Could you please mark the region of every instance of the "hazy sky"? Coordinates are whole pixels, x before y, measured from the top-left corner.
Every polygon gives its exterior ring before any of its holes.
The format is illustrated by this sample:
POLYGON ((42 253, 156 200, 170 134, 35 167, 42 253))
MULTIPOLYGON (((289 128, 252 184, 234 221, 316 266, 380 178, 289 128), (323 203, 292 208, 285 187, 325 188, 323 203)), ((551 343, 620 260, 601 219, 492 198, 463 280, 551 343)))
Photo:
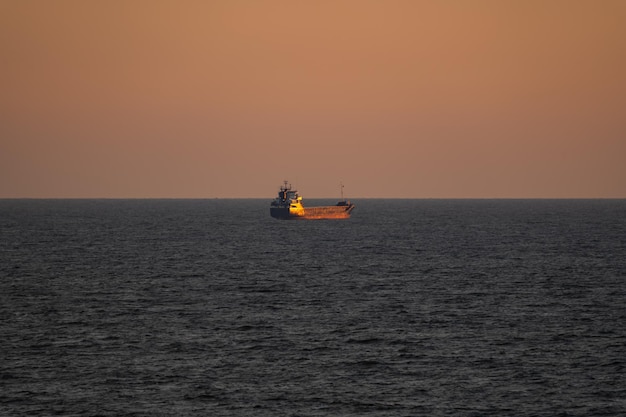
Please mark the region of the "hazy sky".
POLYGON ((290 180, 305 197, 338 197, 341 181, 348 197, 475 198, 508 197, 626 197, 626 0, 493 0, 353 0, 95 1, 0 0, 0 197, 273 197, 284 178, 290 180))

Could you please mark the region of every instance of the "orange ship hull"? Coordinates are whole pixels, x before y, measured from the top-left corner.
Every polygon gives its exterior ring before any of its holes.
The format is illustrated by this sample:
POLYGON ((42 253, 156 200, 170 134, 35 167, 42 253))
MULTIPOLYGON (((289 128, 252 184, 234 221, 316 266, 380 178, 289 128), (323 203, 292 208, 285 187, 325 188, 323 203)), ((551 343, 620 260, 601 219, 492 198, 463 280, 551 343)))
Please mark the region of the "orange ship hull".
POLYGON ((349 218, 354 207, 353 203, 348 205, 326 206, 305 208, 301 211, 297 212, 290 212, 289 207, 271 207, 270 212, 271 216, 278 219, 293 220, 308 220, 331 219, 345 219, 349 218))

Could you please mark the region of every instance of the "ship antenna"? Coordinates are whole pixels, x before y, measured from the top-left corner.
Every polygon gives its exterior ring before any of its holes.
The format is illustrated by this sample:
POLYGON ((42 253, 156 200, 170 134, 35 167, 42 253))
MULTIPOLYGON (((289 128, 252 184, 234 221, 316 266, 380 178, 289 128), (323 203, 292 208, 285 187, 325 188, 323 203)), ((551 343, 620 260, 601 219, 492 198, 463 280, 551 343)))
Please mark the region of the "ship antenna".
POLYGON ((343 202, 344 198, 343 195, 343 190, 344 186, 342 182, 340 182, 341 192, 341 199, 343 202))

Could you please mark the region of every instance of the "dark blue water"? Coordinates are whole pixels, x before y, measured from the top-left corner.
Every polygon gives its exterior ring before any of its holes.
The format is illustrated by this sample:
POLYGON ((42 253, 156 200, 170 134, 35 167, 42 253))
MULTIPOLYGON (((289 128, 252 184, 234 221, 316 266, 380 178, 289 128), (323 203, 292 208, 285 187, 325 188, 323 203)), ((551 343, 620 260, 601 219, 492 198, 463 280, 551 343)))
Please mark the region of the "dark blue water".
POLYGON ((288 222, 269 218, 269 200, 0 200, 0 415, 130 416, 602 416, 626 415, 626 200, 359 200, 351 220, 288 222))

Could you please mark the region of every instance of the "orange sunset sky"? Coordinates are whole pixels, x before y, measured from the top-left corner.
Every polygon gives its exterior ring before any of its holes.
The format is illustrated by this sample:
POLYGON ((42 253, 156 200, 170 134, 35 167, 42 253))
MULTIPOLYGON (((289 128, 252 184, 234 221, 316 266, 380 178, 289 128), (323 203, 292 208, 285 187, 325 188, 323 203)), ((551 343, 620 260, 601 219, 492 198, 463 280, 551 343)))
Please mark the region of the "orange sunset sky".
POLYGON ((0 198, 29 197, 193 198, 234 197, 273 198, 283 179, 288 179, 306 197, 338 197, 341 181, 348 197, 455 198, 626 198, 626 0, 432 0, 318 0, 133 1, 0 0, 0 198))

